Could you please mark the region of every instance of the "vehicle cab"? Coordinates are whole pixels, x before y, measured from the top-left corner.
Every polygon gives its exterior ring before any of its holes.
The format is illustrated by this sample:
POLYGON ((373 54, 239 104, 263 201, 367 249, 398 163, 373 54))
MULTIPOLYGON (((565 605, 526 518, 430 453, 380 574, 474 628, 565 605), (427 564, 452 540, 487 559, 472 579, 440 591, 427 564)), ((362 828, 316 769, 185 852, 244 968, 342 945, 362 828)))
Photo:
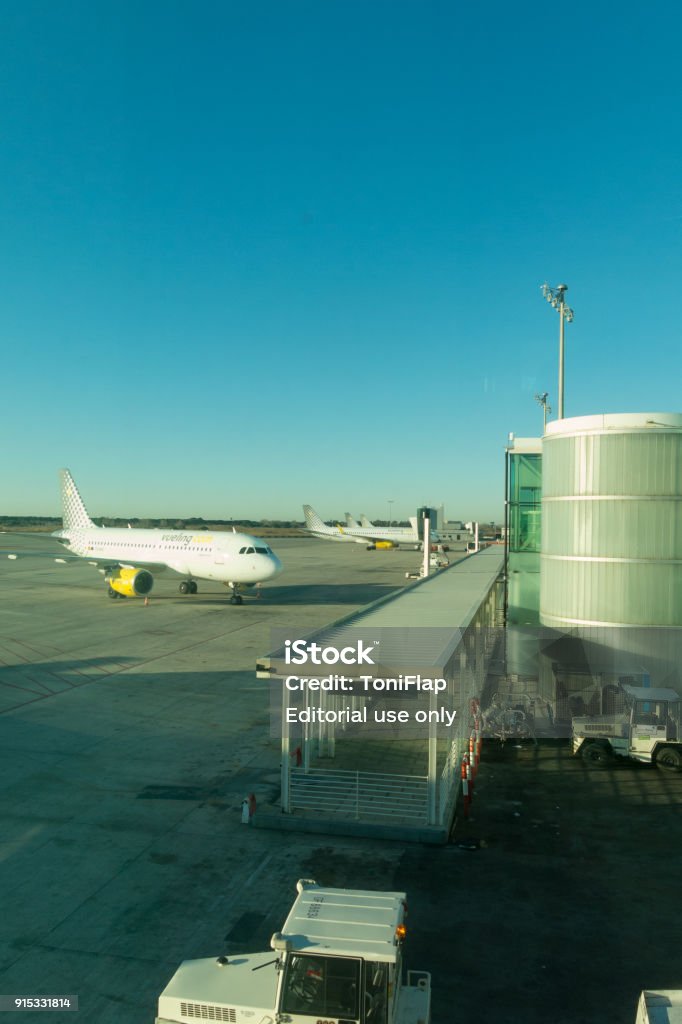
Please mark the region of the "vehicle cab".
POLYGON ((318 1024, 323 1021, 345 1024, 415 1024, 430 1020, 430 976, 424 972, 409 972, 407 985, 402 984, 402 946, 405 936, 406 894, 324 888, 307 879, 297 882, 298 895, 280 933, 272 936, 271 945, 282 957, 277 1003, 278 1019, 293 1024, 318 1024))

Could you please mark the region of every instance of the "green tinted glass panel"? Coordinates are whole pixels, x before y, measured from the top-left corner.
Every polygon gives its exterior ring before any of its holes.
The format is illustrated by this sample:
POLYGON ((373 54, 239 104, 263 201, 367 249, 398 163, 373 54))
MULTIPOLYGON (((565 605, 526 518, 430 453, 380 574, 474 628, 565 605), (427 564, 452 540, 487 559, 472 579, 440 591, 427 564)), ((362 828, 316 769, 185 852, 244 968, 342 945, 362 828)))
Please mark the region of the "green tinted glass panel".
POLYGON ((509 546, 511 551, 524 552, 539 552, 541 541, 542 462, 542 456, 538 454, 518 454, 510 453, 509 482, 509 546))

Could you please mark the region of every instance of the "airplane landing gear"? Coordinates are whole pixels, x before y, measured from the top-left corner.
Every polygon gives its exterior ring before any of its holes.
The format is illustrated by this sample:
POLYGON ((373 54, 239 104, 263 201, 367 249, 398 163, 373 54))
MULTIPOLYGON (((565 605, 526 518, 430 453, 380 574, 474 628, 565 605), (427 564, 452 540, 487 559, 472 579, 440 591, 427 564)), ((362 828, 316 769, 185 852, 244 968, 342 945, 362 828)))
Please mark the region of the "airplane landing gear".
POLYGON ((243 602, 241 595, 237 594, 233 594, 230 600, 230 604, 241 605, 243 602))
POLYGON ((198 589, 196 582, 192 580, 184 580, 179 585, 179 592, 185 595, 188 594, 196 594, 198 589))

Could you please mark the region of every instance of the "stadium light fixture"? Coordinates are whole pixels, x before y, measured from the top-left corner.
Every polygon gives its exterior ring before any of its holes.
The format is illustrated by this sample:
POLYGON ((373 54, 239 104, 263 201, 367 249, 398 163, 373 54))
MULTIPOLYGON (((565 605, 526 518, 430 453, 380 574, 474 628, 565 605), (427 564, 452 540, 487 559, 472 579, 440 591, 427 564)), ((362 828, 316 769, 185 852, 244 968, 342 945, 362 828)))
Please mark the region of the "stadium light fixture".
POLYGON ((575 312, 565 304, 565 294, 568 288, 567 284, 559 284, 553 289, 546 283, 541 286, 544 297, 559 313, 560 319, 559 352, 558 403, 558 419, 564 419, 564 325, 573 321, 575 312))

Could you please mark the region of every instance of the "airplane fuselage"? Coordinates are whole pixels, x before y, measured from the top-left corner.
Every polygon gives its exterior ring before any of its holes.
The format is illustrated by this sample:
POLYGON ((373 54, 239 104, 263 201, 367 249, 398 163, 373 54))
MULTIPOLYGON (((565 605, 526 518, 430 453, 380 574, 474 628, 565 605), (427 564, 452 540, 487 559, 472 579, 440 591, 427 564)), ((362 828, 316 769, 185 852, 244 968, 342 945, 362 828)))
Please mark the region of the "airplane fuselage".
POLYGON ((66 528, 53 534, 74 554, 103 566, 115 566, 149 568, 156 572, 166 567, 182 575, 192 578, 218 581, 230 585, 234 584, 251 585, 269 580, 281 571, 281 564, 264 540, 243 533, 191 531, 164 529, 95 528, 66 528))

